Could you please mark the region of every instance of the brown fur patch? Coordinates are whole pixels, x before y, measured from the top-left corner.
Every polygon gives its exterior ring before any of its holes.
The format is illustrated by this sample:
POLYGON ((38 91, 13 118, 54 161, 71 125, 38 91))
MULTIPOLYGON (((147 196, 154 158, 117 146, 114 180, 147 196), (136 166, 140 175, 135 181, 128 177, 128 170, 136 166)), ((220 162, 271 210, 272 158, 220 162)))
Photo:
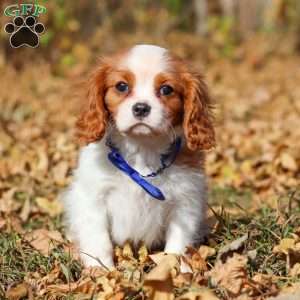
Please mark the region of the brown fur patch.
POLYGON ((168 112, 168 116, 167 116, 170 120, 172 125, 175 126, 181 124, 183 116, 183 102, 182 98, 183 88, 177 73, 160 73, 155 77, 154 84, 155 91, 157 96, 163 104, 168 112), (169 95, 164 96, 159 94, 159 90, 162 85, 170 85, 174 91, 169 95))
POLYGON ((215 145, 215 134, 212 119, 212 108, 211 101, 208 90, 203 78, 203 75, 195 71, 185 62, 181 59, 175 56, 171 56, 169 60, 172 67, 172 71, 178 74, 184 88, 183 94, 184 106, 183 127, 188 147, 191 151, 210 149, 215 145))
POLYGON ((130 94, 131 93, 135 83, 135 77, 133 73, 129 71, 124 71, 112 70, 107 76, 106 82, 106 86, 105 103, 108 110, 111 114, 115 116, 116 115, 119 104, 125 100, 130 94), (121 81, 127 83, 129 87, 129 91, 124 93, 118 91, 115 87, 117 83, 121 81))
POLYGON ((182 149, 181 150, 176 159, 176 164, 178 165, 182 165, 199 170, 204 170, 205 156, 203 152, 199 151, 191 151, 189 148, 185 147, 182 149))

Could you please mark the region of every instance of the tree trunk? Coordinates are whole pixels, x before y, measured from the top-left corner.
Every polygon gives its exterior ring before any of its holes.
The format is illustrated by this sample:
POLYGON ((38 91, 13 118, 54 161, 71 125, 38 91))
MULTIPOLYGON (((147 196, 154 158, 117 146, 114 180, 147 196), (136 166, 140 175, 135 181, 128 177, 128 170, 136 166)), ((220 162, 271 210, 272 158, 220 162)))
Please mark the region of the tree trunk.
POLYGON ((208 5, 207 0, 194 0, 194 7, 196 18, 196 32, 201 35, 205 35, 208 31, 208 5))

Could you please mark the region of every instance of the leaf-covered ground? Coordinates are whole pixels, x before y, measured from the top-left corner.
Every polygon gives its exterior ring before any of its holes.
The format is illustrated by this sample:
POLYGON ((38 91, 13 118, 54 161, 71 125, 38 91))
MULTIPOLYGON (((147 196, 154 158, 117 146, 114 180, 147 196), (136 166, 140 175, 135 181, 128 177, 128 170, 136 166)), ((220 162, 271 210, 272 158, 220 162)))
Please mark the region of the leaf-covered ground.
MULTIPOLYGON (((174 256, 148 253, 146 248, 132 249, 129 244, 115 250, 116 270, 110 272, 105 269, 84 269, 73 246, 66 240, 62 219, 62 207, 58 199, 59 194, 70 181, 72 169, 76 163, 78 147, 74 139, 74 125, 79 104, 72 87, 79 77, 83 77, 89 66, 85 62, 64 72, 55 70, 46 62, 25 63, 21 70, 1 60, 0 121, 0 299, 175 299, 265 299, 271 297, 282 299, 299 299, 300 259, 300 78, 300 57, 282 46, 279 50, 263 42, 238 49, 231 60, 224 59, 213 52, 196 54, 198 45, 192 51, 188 39, 184 49, 174 42, 174 52, 192 58, 195 65, 202 65, 216 103, 216 122, 218 137, 218 147, 208 155, 207 170, 210 180, 210 203, 209 220, 212 230, 205 244, 198 249, 189 249, 184 260, 190 265, 192 273, 181 274, 178 270, 178 258, 174 256), (285 293, 295 295, 284 298, 285 293)), ((85 57, 88 50, 79 46, 79 56, 85 57)))

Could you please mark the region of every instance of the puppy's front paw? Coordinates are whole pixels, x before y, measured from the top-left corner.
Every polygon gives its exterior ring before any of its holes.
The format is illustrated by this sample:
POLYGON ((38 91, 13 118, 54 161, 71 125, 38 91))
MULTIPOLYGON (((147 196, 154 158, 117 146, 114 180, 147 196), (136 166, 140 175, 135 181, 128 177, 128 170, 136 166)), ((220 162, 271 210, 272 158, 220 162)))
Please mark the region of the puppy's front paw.
POLYGON ((101 257, 94 257, 90 255, 83 253, 82 252, 81 256, 84 266, 88 267, 92 267, 96 266, 105 268, 111 270, 115 267, 112 257, 113 256, 101 257))

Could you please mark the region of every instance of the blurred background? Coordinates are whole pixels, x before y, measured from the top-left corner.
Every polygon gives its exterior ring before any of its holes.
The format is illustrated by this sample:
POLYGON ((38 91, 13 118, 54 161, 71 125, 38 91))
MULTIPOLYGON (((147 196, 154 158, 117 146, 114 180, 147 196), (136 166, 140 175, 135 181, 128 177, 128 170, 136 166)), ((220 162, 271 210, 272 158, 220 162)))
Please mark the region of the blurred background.
MULTIPOLYGON (((47 7, 47 13, 38 18, 46 25, 46 31, 41 37, 41 44, 37 51, 30 49, 13 50, 7 42, 8 38, 5 32, 1 29, 1 54, 2 60, 16 60, 16 67, 20 67, 25 62, 24 55, 32 55, 31 59, 45 59, 53 65, 53 70, 59 73, 64 71, 68 72, 70 67, 93 61, 97 55, 110 52, 136 43, 156 43, 171 48, 183 56, 189 58, 201 58, 205 64, 221 56, 237 60, 245 59, 246 54, 240 47, 246 45, 250 48, 248 55, 252 55, 253 60, 262 53, 258 51, 266 51, 270 54, 283 44, 286 51, 297 51, 300 47, 300 3, 296 0, 191 0, 187 1, 175 0, 151 1, 147 0, 107 1, 86 0, 72 1, 55 0, 49 1, 34 1, 30 0, 23 3, 38 3, 47 7), (261 50, 263 41, 267 50, 261 50)), ((1 7, 2 12, 7 5, 24 2, 1 0, 1 7)), ((2 15, 1 20, 2 28, 11 18, 2 15)))
MULTIPOLYGON (((108 54, 138 43, 153 43, 167 48, 187 59, 204 73, 216 104, 215 114, 218 137, 218 147, 208 155, 207 169, 212 182, 211 203, 231 205, 237 202, 246 209, 259 207, 264 202, 276 207, 279 198, 287 199, 299 190, 300 140, 300 66, 299 62, 300 42, 300 0, 164 0, 88 1, 84 0, 72 1, 55 0, 49 1, 29 1, 25 3, 37 3, 47 7, 47 12, 38 18, 47 28, 40 38, 40 46, 34 49, 26 47, 14 49, 9 45, 9 36, 2 28, 13 18, 1 15, 0 48, 0 142, 0 154, 4 159, 0 161, 1 190, 3 194, 14 187, 13 199, 18 192, 27 194, 34 205, 36 196, 46 197, 51 200, 56 199, 58 192, 70 181, 70 171, 75 165, 78 147, 74 139, 74 124, 82 98, 75 97, 76 83, 87 78, 87 74, 95 65, 99 56, 108 54)), ((1 12, 9 5, 23 2, 1 0, 1 12)))

